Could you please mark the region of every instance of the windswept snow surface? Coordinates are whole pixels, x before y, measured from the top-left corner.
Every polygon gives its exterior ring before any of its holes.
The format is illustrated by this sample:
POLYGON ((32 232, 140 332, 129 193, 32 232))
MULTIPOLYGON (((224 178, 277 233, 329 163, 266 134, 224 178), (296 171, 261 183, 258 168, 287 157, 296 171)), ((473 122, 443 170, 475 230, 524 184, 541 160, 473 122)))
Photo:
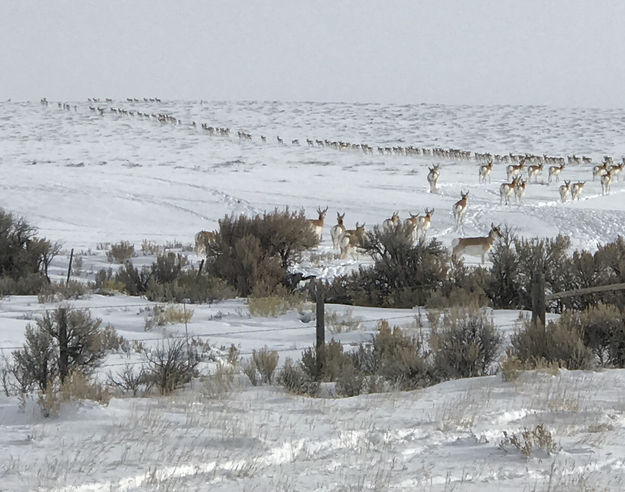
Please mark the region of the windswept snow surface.
MULTIPOLYGON (((332 247, 329 230, 338 212, 345 213, 346 226, 379 224, 397 210, 402 218, 430 207, 435 209, 429 234, 449 245, 456 236, 487 235, 491 223, 513 225, 523 237, 552 237, 559 233, 570 236, 573 248, 593 249, 623 233, 625 217, 625 185, 617 180, 608 196, 602 196, 600 182, 592 179, 592 164, 567 164, 559 183, 547 184, 547 168, 527 189, 523 205, 499 205, 499 186, 506 179, 505 164, 496 164, 489 184, 478 184, 478 161, 379 153, 376 147, 450 148, 478 152, 592 157, 594 165, 608 155, 619 163, 625 150, 625 111, 514 106, 473 106, 171 101, 155 102, 68 102, 69 110, 36 102, 0 103, 0 206, 37 226, 41 235, 64 244, 51 269, 54 279, 64 278, 71 247, 82 259, 81 279, 87 280, 108 264, 101 244, 131 240, 139 251, 141 242, 192 244, 195 232, 214 229, 225 214, 253 214, 279 207, 302 208, 313 218, 317 207, 329 207, 322 244, 296 268, 328 279, 369 261, 363 257, 340 259, 332 247), (365 143, 375 148, 373 154, 307 145, 306 139, 365 143), (587 181, 580 201, 561 203, 558 189, 563 180, 587 181), (471 195, 463 229, 456 230, 450 208, 467 189, 471 195), (440 193, 430 194, 426 176, 432 163, 441 163, 440 193), (230 128, 230 136, 211 136, 200 124, 230 128), (173 115, 177 124, 139 116, 135 112, 173 115), (135 115, 114 113, 110 107, 134 111, 135 115), (237 130, 251 133, 252 139, 238 139, 237 130)), ((15 397, 0 396, 0 490, 455 490, 622 490, 625 476, 625 370, 595 372, 525 373, 515 382, 502 382, 500 375, 448 382, 421 390, 335 399, 330 385, 323 399, 295 397, 274 386, 252 387, 242 375, 228 393, 204 382, 169 398, 114 398, 107 407, 88 402, 64 404, 59 417, 44 419, 32 399, 20 407, 15 397), (527 458, 512 446, 500 446, 504 436, 543 424, 553 435, 552 453, 537 449, 527 458)), ((250 317, 245 300, 236 299, 210 305, 195 305, 187 330, 217 348, 238 345, 244 358, 263 346, 279 351, 281 364, 314 343, 314 324, 295 310, 277 318, 250 317)), ((137 297, 92 295, 72 303, 113 325, 122 336, 151 345, 168 335, 184 336, 185 325, 169 325, 144 331, 151 303, 137 297)), ((426 311, 328 306, 334 320, 327 333, 349 347, 370 339, 380 318, 409 330, 428 329, 426 311)), ((34 296, 0 298, 0 349, 5 356, 23 343, 25 326, 56 304, 39 302, 34 296)), ((97 376, 142 362, 140 355, 109 354, 97 376)), ((492 319, 506 337, 514 330, 518 312, 495 311, 492 319)), ((148 265, 154 257, 138 256, 132 261, 148 265)), ((205 375, 214 371, 214 363, 201 366, 205 375)))

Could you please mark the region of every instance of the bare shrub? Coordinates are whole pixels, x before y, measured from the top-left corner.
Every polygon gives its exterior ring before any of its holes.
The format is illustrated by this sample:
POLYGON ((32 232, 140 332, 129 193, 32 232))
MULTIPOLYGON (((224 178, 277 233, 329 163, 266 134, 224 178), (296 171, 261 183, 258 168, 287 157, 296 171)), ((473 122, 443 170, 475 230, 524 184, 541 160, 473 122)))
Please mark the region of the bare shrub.
POLYGON ((373 258, 374 264, 372 268, 362 268, 341 280, 343 287, 353 303, 363 305, 390 307, 411 307, 424 304, 433 293, 442 289, 447 281, 450 259, 449 251, 434 239, 428 242, 421 240, 414 244, 407 228, 402 226, 386 230, 376 226, 372 232, 368 233, 363 245, 364 250, 373 258))
POLYGON ((302 395, 314 396, 318 394, 319 388, 319 382, 313 380, 308 376, 301 363, 296 364, 289 358, 287 358, 283 367, 278 376, 278 383, 285 387, 289 392, 302 395))
POLYGON ((229 365, 218 363, 215 372, 203 378, 203 385, 201 389, 201 393, 204 397, 212 399, 217 398, 226 394, 231 390, 234 379, 235 372, 235 368, 229 365))
POLYGON ((517 450, 524 456, 528 458, 534 455, 537 450, 541 450, 548 455, 558 452, 560 448, 554 441, 551 432, 545 428, 544 424, 539 424, 533 429, 529 429, 525 428, 522 432, 509 434, 503 430, 504 437, 499 444, 499 448, 507 452, 509 448, 513 448, 517 450))
POLYGON ((330 333, 334 334, 358 330, 361 325, 361 320, 354 318, 353 313, 353 309, 349 308, 341 314, 334 310, 328 310, 325 312, 324 319, 326 328, 330 333))
POLYGON ((154 348, 144 350, 144 356, 147 362, 147 370, 149 375, 153 380, 161 395, 170 393, 187 383, 196 375, 197 360, 189 350, 184 339, 169 339, 162 342, 154 348))
POLYGON ((49 282, 48 269, 53 259, 60 251, 60 245, 36 236, 36 229, 27 223, 25 219, 16 217, 0 208, 0 280, 0 294, 4 295, 13 294, 37 294, 45 281, 49 282), (28 277, 28 281, 23 280, 28 277))
POLYGON ((590 306, 577 316, 583 335, 584 342, 593 352, 601 366, 610 366, 621 367, 625 366, 625 319, 623 315, 616 306, 600 303, 595 306, 590 306))
POLYGON ((71 280, 67 283, 63 281, 59 282, 53 282, 44 286, 38 295, 38 303, 50 303, 73 299, 78 299, 87 293, 88 291, 86 284, 73 280, 71 280))
POLYGON ((287 269, 301 256, 301 252, 316 246, 319 242, 303 212, 294 213, 287 210, 281 211, 277 210, 253 217, 239 216, 227 216, 220 220, 216 238, 208 244, 207 259, 208 270, 232 285, 241 296, 249 296, 253 291, 257 283, 262 282, 269 287, 266 295, 270 294, 273 287, 282 283, 287 273, 287 269))
POLYGON ((488 319, 484 311, 474 308, 457 308, 452 310, 444 317, 442 327, 432 329, 429 342, 433 357, 433 369, 438 376, 443 379, 451 379, 487 375, 490 366, 496 359, 502 338, 495 328, 492 319, 488 319))
POLYGON ((351 358, 348 353, 344 353, 341 343, 332 339, 332 340, 317 348, 310 347, 303 352, 301 361, 302 367, 309 378, 315 381, 336 381, 346 366, 352 364, 351 358))
POLYGON ((429 385, 434 381, 431 369, 428 363, 429 354, 425 350, 424 344, 421 338, 405 336, 399 327, 391 328, 387 321, 383 320, 378 323, 378 333, 373 341, 373 349, 375 356, 375 374, 379 375, 400 389, 413 389, 429 385))
POLYGON ((114 327, 110 324, 107 324, 100 332, 100 344, 103 351, 117 351, 130 352, 130 342, 122 336, 118 334, 114 327))
POLYGON ((106 253, 107 260, 111 263, 123 263, 133 257, 135 253, 133 244, 126 241, 122 241, 111 245, 109 250, 106 253))
POLYGON ((145 395, 149 392, 154 382, 154 381, 143 366, 137 369, 136 365, 126 364, 121 371, 116 374, 110 371, 107 374, 107 383, 109 387, 121 390, 124 394, 131 393, 134 398, 140 393, 145 395))
POLYGON ((584 345, 582 334, 572 315, 564 313, 558 321, 549 323, 546 327, 526 321, 523 327, 512 335, 509 354, 517 358, 522 362, 532 365, 554 363, 567 369, 591 369, 593 361, 593 355, 591 350, 584 345))
POLYGON ((352 364, 345 364, 342 371, 338 376, 336 382, 336 387, 337 393, 343 396, 350 397, 360 395, 365 385, 365 375, 352 364))
POLYGON ((243 372, 248 378, 253 386, 258 386, 259 382, 259 374, 255 363, 253 359, 251 359, 243 363, 241 367, 243 372))
POLYGON ((88 311, 70 309, 64 305, 52 312, 46 312, 43 317, 37 320, 34 329, 31 325, 27 326, 25 335, 26 341, 23 348, 12 353, 17 367, 16 371, 25 378, 24 384, 27 388, 36 383, 44 392, 48 383, 58 375, 62 385, 67 376, 77 370, 87 375, 93 370, 104 355, 101 339, 100 329, 101 319, 92 319, 88 311))

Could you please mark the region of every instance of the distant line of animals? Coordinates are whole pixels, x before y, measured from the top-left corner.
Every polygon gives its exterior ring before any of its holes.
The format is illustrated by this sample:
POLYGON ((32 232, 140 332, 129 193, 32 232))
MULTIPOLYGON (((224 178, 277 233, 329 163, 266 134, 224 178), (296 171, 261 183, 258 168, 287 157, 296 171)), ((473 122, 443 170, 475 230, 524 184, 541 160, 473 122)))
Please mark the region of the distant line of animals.
MULTIPOLYGON (((340 150, 346 150, 359 151, 366 154, 395 155, 405 156, 414 155, 431 156, 440 159, 463 160, 475 159, 486 164, 491 163, 511 163, 533 165, 593 164, 592 157, 570 155, 566 157, 542 155, 528 153, 522 154, 501 154, 483 153, 451 148, 447 149, 438 147, 432 148, 416 146, 375 146, 365 143, 353 143, 337 140, 305 138, 308 147, 325 147, 340 150)), ((90 105, 90 110, 103 115, 107 112, 156 120, 162 123, 169 123, 179 125, 188 125, 194 128, 198 127, 196 122, 185 123, 171 114, 165 113, 144 112, 137 110, 128 110, 121 108, 90 105)), ((211 135, 222 136, 231 136, 231 128, 209 125, 202 122, 199 127, 211 135)), ((126 98, 127 102, 161 103, 161 98, 126 98)), ((255 139, 251 133, 239 130, 235 132, 239 139, 249 141, 255 139)), ((88 98, 89 103, 112 102, 112 99, 88 98)), ((282 145, 286 145, 285 140, 279 136, 275 136, 275 142, 282 145)), ((268 137, 264 135, 258 135, 259 140, 264 143, 268 142, 268 137)), ((66 103, 57 103, 61 109, 69 109, 70 105, 66 103)), ((300 145, 300 139, 292 139, 290 144, 296 146, 300 145)), ((41 98, 41 104, 47 106, 48 102, 46 98, 41 98)), ((606 155, 603 159, 612 159, 606 155)))

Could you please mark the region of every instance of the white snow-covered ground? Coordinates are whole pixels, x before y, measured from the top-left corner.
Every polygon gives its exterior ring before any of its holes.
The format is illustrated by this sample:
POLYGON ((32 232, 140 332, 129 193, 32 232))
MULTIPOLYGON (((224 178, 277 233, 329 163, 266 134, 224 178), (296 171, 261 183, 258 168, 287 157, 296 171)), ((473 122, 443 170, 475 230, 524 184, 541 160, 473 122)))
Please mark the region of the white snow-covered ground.
MULTIPOLYGON (((615 182, 609 195, 603 196, 590 164, 570 164, 559 180, 587 181, 580 201, 561 203, 556 183, 547 184, 547 170, 528 187, 523 205, 499 205, 499 186, 505 179, 505 164, 496 164, 490 184, 479 184, 477 161, 377 153, 377 147, 410 146, 480 152, 591 157, 596 164, 609 154, 618 163, 625 152, 624 110, 554 109, 546 107, 342 104, 255 102, 230 103, 167 101, 161 103, 114 101, 110 103, 70 102, 70 111, 38 103, 0 103, 0 207, 26 218, 45 237, 63 243, 63 251, 51 266, 54 278, 63 279, 71 247, 83 260, 81 278, 88 279, 100 268, 109 266, 100 245, 126 240, 139 247, 142 241, 191 244, 196 231, 214 229, 225 214, 256 213, 279 207, 302 208, 313 218, 317 207, 329 207, 322 245, 296 268, 325 277, 336 276, 368 260, 339 259, 328 236, 337 212, 345 213, 346 226, 379 224, 397 210, 401 217, 435 208, 430 234, 447 244, 460 235, 486 235, 491 223, 512 225, 525 237, 569 235, 574 248, 592 249, 623 234, 625 219, 625 183, 615 182), (306 138, 368 144, 376 149, 373 154, 306 145, 306 138), (465 190, 471 192, 464 230, 455 230, 450 208, 465 190), (111 112, 108 107, 174 115, 180 125, 111 112), (434 162, 442 165, 438 194, 430 194, 425 174, 434 162), (231 136, 211 136, 199 126, 230 127, 231 136), (239 140, 236 131, 250 132, 252 139, 239 140), (88 106, 107 108, 102 116, 88 106)), ((452 381, 419 391, 368 395, 347 399, 295 397, 273 386, 253 387, 240 377, 232 391, 219 395, 196 388, 168 398, 114 399, 106 408, 92 403, 68 403, 57 418, 43 419, 32 400, 21 410, 16 399, 0 396, 0 490, 385 490, 622 490, 625 477, 625 371, 528 373, 512 384, 498 376, 452 381), (503 435, 544 424, 552 433, 558 449, 552 454, 536 452, 528 459, 514 448, 500 449, 503 435)), ((210 305, 196 305, 188 330, 216 347, 238 345, 244 357, 263 345, 279 351, 281 363, 314 343, 314 323, 303 323, 295 311, 276 318, 250 317, 245 301, 236 299, 210 305)), ((145 332, 146 300, 121 296, 89 296, 73 303, 114 326, 122 336, 149 344, 165 336, 184 334, 185 327, 175 324, 145 332)), ((380 318, 413 330, 419 317, 428 329, 424 309, 398 310, 327 306, 358 328, 350 332, 329 326, 329 334, 348 346, 370 339, 380 318)), ((55 304, 40 304, 35 296, 0 298, 0 350, 6 355, 22 344, 25 326, 55 304)), ((494 311, 495 325, 507 335, 513 330, 519 312, 494 311)), ((113 353, 104 362, 100 374, 140 360, 113 353)))

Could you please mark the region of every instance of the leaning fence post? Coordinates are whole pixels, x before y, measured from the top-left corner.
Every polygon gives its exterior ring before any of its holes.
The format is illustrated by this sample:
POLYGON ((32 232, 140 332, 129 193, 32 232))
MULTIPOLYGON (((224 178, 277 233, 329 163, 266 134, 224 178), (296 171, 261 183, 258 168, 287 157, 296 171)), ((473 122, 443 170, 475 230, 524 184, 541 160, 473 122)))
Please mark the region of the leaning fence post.
POLYGON ((539 322, 542 327, 545 327, 545 313, 546 309, 545 292, 545 278, 544 273, 537 273, 534 274, 532 281, 532 289, 531 293, 532 297, 532 323, 536 326, 539 322))
POLYGON ((324 311, 324 286, 322 280, 317 280, 315 288, 316 300, 316 348, 318 349, 325 344, 325 334, 324 311))
POLYGON ((70 255, 68 270, 67 272, 66 285, 66 289, 69 285, 70 277, 71 273, 73 258, 74 249, 72 247, 70 255))

